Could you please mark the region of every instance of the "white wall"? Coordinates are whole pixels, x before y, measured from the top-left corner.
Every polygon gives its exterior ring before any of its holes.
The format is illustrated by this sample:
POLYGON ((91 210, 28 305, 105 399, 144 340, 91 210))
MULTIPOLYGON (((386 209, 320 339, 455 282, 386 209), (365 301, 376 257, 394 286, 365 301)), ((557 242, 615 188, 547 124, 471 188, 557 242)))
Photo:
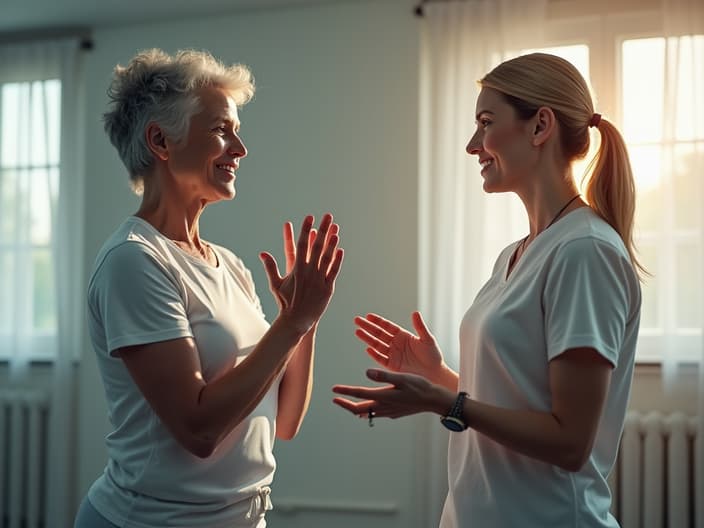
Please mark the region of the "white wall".
MULTIPOLYGON (((282 506, 292 502, 331 506, 332 511, 271 512, 270 527, 428 527, 423 515, 429 490, 422 486, 427 461, 422 452, 427 424, 438 427, 436 420, 409 419, 379 423, 372 429, 332 405, 331 384, 363 382, 363 370, 371 364, 353 334, 352 317, 373 309, 403 323, 417 306, 417 186, 418 66, 419 20, 412 16, 413 0, 351 0, 333 5, 244 12, 215 17, 95 30, 95 49, 87 54, 87 127, 85 259, 87 274, 101 242, 125 216, 134 212, 139 202, 128 189, 126 172, 102 130, 100 118, 106 104, 105 94, 113 65, 126 62, 139 49, 158 46, 170 51, 185 47, 206 48, 224 60, 244 62, 252 68, 258 85, 256 99, 241 111, 242 134, 249 151, 238 174, 238 194, 234 201, 212 206, 203 217, 202 235, 235 250, 252 270, 268 315, 273 318, 275 310, 257 254, 266 248, 281 258, 281 223, 289 218, 299 223, 304 214, 332 211, 341 225, 346 255, 336 294, 320 328, 313 402, 298 438, 276 444, 278 469, 273 488, 273 502, 282 506), (375 506, 388 506, 397 513, 374 514, 375 506)), ((92 351, 86 337, 80 372, 77 502, 106 463, 103 439, 108 430, 103 394, 92 351)), ((664 395, 657 369, 644 368, 637 371, 631 407, 695 411, 693 374, 674 394, 664 395)))
MULTIPOLYGON (((371 506, 389 504, 398 509, 396 514, 302 512, 289 516, 275 510, 270 516, 270 526, 402 527, 421 526, 415 487, 418 469, 415 441, 420 419, 380 423, 373 428, 332 405, 330 387, 336 383, 359 383, 370 361, 353 334, 352 316, 374 310, 404 322, 417 307, 416 274, 417 175, 418 21, 412 14, 413 0, 351 1, 332 5, 243 12, 227 16, 96 30, 94 34, 95 49, 87 55, 87 171, 85 244, 87 273, 102 241, 125 216, 134 212, 139 202, 129 192, 125 170, 102 130, 100 117, 106 106, 105 93, 114 64, 126 62, 139 49, 158 46, 170 51, 185 47, 206 48, 225 61, 239 61, 251 66, 258 86, 256 97, 241 113, 243 138, 250 152, 238 172, 236 200, 212 206, 203 216, 202 236, 232 248, 252 270, 268 315, 273 318, 275 310, 257 254, 264 249, 281 254, 281 223, 290 218, 298 224, 305 214, 332 211, 341 225, 342 244, 347 253, 336 293, 320 328, 314 393, 310 411, 296 440, 276 443, 279 466, 273 488, 274 504, 293 500, 314 503, 371 506)), ((78 500, 106 463, 102 437, 108 432, 102 387, 87 338, 80 372, 78 500)))

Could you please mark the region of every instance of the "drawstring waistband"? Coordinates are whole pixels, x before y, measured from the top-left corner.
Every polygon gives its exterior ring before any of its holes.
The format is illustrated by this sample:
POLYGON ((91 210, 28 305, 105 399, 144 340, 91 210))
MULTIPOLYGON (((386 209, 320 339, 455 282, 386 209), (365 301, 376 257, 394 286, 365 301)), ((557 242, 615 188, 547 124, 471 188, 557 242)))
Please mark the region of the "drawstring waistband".
POLYGON ((274 508, 270 499, 271 490, 269 486, 265 486, 256 490, 255 494, 251 497, 249 510, 246 515, 246 520, 251 520, 262 515, 265 512, 274 508))

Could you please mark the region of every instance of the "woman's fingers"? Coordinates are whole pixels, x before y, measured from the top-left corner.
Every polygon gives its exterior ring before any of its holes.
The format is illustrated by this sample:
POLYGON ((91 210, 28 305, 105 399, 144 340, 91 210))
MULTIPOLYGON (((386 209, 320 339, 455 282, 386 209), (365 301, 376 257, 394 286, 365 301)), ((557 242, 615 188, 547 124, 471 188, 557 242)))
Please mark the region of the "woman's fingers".
POLYGON ((323 253, 320 259, 320 270, 327 275, 328 272, 331 266, 332 261, 337 249, 337 245, 339 241, 339 237, 336 235, 331 235, 328 239, 327 244, 323 253))
POLYGON ((355 398, 362 399, 376 400, 384 397, 389 391, 394 390, 394 387, 390 385, 379 387, 367 387, 343 385, 335 385, 332 389, 335 393, 353 397, 355 398))
POLYGON ((339 247, 336 251, 326 277, 327 284, 334 283, 339 273, 344 257, 344 250, 339 247))
POLYGON ((300 268, 302 266, 306 263, 306 257, 308 254, 310 232, 313 226, 314 218, 312 215, 308 215, 303 220, 296 246, 296 259, 295 257, 296 266, 300 268))
POLYGON ((283 225, 283 230, 284 252, 286 260, 286 274, 290 273, 295 263, 296 253, 296 247, 294 243, 294 234, 292 222, 285 222, 283 225))
POLYGON ((317 268, 320 264, 320 259, 328 236, 328 232, 332 223, 333 218, 330 213, 325 213, 322 218, 320 225, 317 231, 315 239, 312 245, 308 262, 312 264, 317 268))
POLYGON ((389 364, 389 356, 382 353, 371 347, 367 347, 366 351, 369 356, 378 363, 387 368, 389 364))
POLYGON ((357 329, 355 332, 355 336, 368 345, 373 348, 377 349, 383 353, 388 354, 389 346, 387 342, 381 340, 361 329, 357 329))
POLYGON ((393 386, 391 387, 401 387, 410 379, 419 377, 414 375, 394 372, 372 368, 367 370, 366 374, 369 379, 378 382, 385 382, 391 384, 385 387, 393 386))
POLYGON ((415 330, 418 336, 423 340, 433 340, 434 338, 430 332, 420 312, 416 311, 412 313, 412 323, 415 330))
MULTIPOLYGON (((303 222, 296 247, 293 253, 287 251, 287 256, 292 255, 298 259, 299 267, 307 266, 317 271, 322 270, 327 277, 332 274, 336 275, 340 268, 343 255, 338 247, 339 241, 339 225, 333 223, 333 216, 329 213, 324 213, 319 228, 313 228, 314 218, 311 214, 306 216, 303 222)), ((284 227, 284 240, 288 237, 288 227, 284 227)))
POLYGON ((312 248, 315 240, 317 236, 317 232, 316 228, 312 227, 309 233, 308 244, 305 260, 306 263, 309 263, 311 258, 312 248))
MULTIPOLYGON (((357 316, 354 318, 354 322, 358 327, 357 332, 363 332, 367 335, 371 336, 379 342, 389 345, 395 336, 379 326, 369 321, 363 317, 357 316)), ((357 335, 366 342, 369 342, 360 335, 357 335)))
POLYGON ((362 417, 366 416, 369 412, 369 411, 374 409, 375 402, 370 400, 356 402, 349 400, 345 398, 333 398, 333 402, 339 406, 349 411, 354 414, 359 415, 362 417))
POLYGON ((279 272, 278 265, 274 257, 270 253, 266 252, 260 253, 260 258, 262 262, 269 281, 271 287, 278 289, 279 286, 282 281, 282 278, 279 272))
POLYGON ((367 320, 381 328, 391 335, 396 335, 402 328, 396 324, 391 321, 386 319, 379 315, 374 313, 369 313, 365 316, 367 320))

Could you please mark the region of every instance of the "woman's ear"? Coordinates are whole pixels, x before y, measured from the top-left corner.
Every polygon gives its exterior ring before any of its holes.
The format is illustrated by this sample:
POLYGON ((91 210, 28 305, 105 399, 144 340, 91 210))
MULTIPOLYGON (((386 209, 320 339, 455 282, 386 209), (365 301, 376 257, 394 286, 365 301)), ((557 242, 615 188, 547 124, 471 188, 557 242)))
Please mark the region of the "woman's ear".
POLYGON ((166 138, 160 126, 155 123, 149 123, 145 132, 147 145, 156 158, 166 161, 168 158, 168 150, 166 142, 166 138))
POLYGON ((557 124, 555 115, 552 109, 548 107, 540 107, 534 116, 533 143, 534 146, 539 146, 545 143, 555 132, 557 124))

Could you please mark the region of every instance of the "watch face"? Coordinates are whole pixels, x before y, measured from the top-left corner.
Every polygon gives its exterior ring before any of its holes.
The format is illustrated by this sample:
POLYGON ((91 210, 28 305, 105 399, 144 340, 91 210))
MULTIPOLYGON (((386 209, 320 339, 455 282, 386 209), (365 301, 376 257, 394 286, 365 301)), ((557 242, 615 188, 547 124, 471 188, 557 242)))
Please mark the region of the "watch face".
POLYGON ((457 432, 464 431, 466 428, 465 424, 457 418, 449 416, 447 416, 441 419, 441 423, 447 428, 452 431, 457 432))

